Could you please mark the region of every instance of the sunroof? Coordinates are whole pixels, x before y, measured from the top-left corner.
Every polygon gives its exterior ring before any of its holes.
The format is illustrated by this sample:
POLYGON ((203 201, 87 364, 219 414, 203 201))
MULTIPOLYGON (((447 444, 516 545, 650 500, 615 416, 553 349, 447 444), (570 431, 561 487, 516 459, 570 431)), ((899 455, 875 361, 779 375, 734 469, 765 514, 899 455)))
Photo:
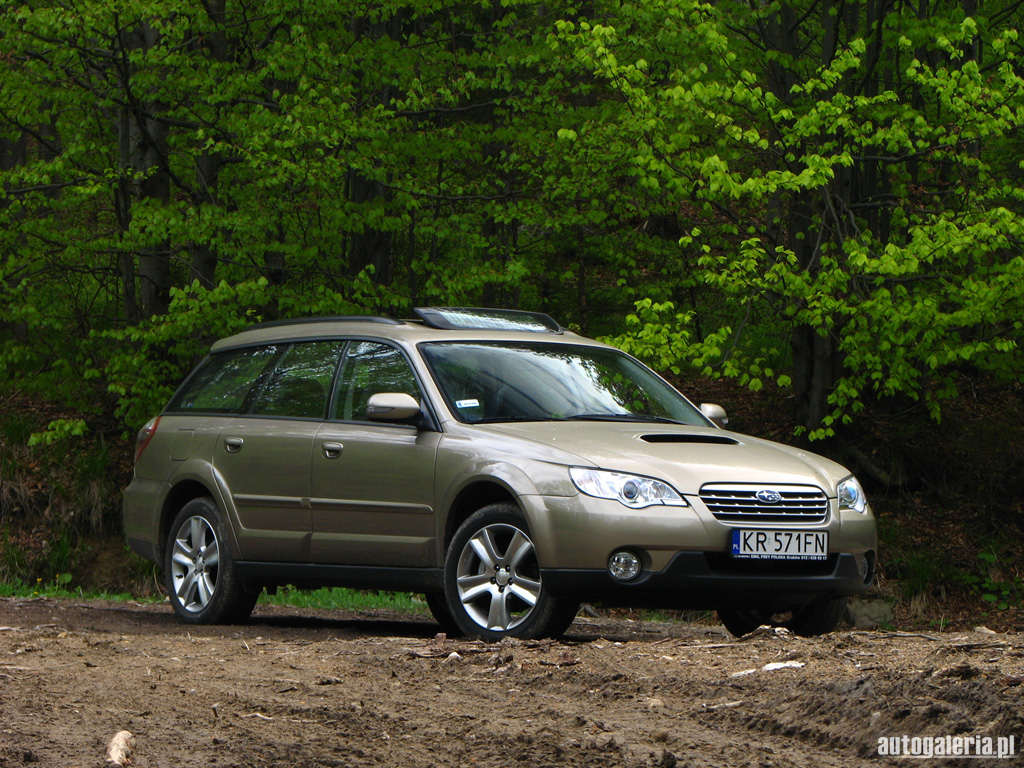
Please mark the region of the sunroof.
POLYGON ((429 307, 425 308, 415 308, 414 312, 430 327, 447 330, 509 330, 554 333, 560 333, 564 330, 555 320, 546 314, 514 310, 482 308, 462 308, 429 307))

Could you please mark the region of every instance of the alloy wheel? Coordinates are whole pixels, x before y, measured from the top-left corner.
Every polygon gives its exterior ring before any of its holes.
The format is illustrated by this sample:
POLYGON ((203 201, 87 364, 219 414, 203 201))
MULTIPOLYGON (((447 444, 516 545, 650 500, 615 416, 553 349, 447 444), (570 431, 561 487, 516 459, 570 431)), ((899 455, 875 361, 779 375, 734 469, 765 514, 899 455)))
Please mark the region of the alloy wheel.
POLYGON ((494 631, 509 631, 528 619, 541 596, 541 581, 533 542, 522 530, 510 524, 496 523, 481 528, 468 540, 461 553, 456 572, 456 586, 458 597, 467 615, 480 627, 494 631))
POLYGON ((216 592, 220 558, 219 545, 215 530, 206 518, 199 516, 194 516, 185 520, 178 530, 173 540, 173 551, 171 557, 171 573, 174 592, 183 609, 190 613, 199 613, 209 605, 216 592))

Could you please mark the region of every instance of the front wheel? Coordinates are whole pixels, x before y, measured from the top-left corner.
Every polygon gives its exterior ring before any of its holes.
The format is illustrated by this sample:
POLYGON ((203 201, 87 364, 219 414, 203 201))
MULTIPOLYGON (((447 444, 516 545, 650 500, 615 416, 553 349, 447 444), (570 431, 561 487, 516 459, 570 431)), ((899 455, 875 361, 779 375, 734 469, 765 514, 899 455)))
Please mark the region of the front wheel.
POLYGON ((570 626, 578 608, 578 603, 550 596, 543 584, 534 546, 524 516, 513 503, 498 503, 482 508, 468 518, 457 531, 448 549, 445 566, 445 583, 447 602, 454 620, 465 634, 494 642, 509 637, 528 639, 560 635, 570 626))
POLYGON ((191 624, 214 624, 241 621, 249 616, 260 592, 248 589, 237 578, 233 557, 227 544, 226 526, 217 505, 211 498, 201 497, 188 502, 181 510, 173 522, 165 545, 164 562, 165 585, 172 607, 182 620, 191 624))

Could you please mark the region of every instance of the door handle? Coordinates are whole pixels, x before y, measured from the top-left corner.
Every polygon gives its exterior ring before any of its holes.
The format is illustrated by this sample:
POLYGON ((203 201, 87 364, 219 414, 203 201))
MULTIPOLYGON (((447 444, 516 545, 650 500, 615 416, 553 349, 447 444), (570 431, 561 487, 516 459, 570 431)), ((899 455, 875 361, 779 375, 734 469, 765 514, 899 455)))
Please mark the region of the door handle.
POLYGON ((331 459, 339 458, 343 450, 343 444, 336 442, 326 442, 321 445, 324 458, 331 459))
POLYGON ((231 437, 229 438, 225 438, 224 445, 225 443, 225 450, 229 453, 236 453, 240 451, 243 445, 243 439, 238 437, 231 437))

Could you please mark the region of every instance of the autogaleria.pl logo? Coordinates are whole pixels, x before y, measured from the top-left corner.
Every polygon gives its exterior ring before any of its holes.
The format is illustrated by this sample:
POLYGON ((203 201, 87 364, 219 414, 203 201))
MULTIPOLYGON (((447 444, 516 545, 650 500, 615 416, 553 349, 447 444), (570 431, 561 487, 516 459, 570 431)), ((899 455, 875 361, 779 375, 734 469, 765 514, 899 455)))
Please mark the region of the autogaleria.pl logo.
POLYGON ((1014 735, 997 737, 981 736, 932 736, 912 737, 905 735, 879 737, 877 751, 878 755, 888 757, 925 759, 939 757, 985 758, 999 759, 1008 759, 1016 756, 1017 741, 1014 735))

